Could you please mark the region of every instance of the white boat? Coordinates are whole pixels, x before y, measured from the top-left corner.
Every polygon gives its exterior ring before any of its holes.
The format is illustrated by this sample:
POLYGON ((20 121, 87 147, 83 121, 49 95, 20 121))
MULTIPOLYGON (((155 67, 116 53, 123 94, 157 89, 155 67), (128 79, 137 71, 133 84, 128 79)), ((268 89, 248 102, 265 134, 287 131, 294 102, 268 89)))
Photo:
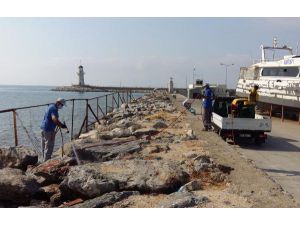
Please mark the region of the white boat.
POLYGON ((249 90, 255 85, 259 85, 259 102, 265 105, 284 106, 300 109, 300 55, 294 55, 292 48, 286 46, 278 47, 276 38, 274 38, 272 47, 261 46, 262 56, 260 60, 249 67, 242 67, 240 70, 240 76, 237 84, 236 91, 237 96, 242 97, 247 97, 249 94, 249 90), (279 52, 287 52, 287 55, 284 55, 282 59, 276 59, 274 54, 279 52), (273 55, 272 59, 268 59, 266 56, 267 51, 271 51, 273 55))

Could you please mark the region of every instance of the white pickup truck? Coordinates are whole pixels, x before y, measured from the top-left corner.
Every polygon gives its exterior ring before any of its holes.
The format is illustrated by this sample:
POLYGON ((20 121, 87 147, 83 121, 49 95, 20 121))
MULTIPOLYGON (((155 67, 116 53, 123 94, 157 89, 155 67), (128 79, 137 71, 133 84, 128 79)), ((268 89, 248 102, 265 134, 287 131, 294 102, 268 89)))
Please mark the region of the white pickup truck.
POLYGON ((230 106, 233 99, 232 97, 223 97, 215 99, 214 107, 212 115, 212 124, 215 131, 225 140, 230 139, 236 142, 246 138, 249 139, 253 139, 256 144, 260 144, 265 142, 267 136, 264 132, 271 132, 272 126, 272 122, 270 118, 256 114, 254 118, 236 118, 232 117, 231 112, 230 106))

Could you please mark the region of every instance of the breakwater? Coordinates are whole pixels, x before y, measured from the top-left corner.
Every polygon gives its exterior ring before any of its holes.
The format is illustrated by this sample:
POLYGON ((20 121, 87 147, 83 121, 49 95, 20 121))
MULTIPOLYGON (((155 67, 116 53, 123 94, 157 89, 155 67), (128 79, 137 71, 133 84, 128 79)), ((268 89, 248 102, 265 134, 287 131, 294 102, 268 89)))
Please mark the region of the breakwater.
MULTIPOLYGON (((80 135, 79 138, 67 143, 60 149, 55 151, 52 159, 41 164, 37 163, 37 156, 34 151, 28 148, 18 147, 6 149, 1 147, 0 155, 1 159, 0 170, 0 207, 76 207, 80 208, 125 207, 166 207, 170 208, 197 207, 245 207, 296 206, 283 192, 282 189, 245 159, 236 151, 211 132, 202 132, 198 114, 193 115, 182 108, 180 103, 184 98, 179 95, 175 98, 164 92, 153 92, 129 103, 124 103, 119 107, 108 113, 95 124, 93 129, 80 135), (79 163, 75 158, 74 151, 79 159, 79 163)), ((199 101, 194 106, 199 113, 199 101)))
MULTIPOLYGON (((159 87, 127 87, 107 86, 100 86, 84 85, 78 86, 80 85, 74 85, 70 86, 63 86, 50 89, 53 91, 76 92, 119 92, 138 93, 150 93, 154 90, 159 91, 167 91, 167 88, 159 87)), ((174 91, 181 94, 186 96, 186 92, 187 92, 186 88, 175 88, 174 91)))
POLYGON ((2 174, 0 180, 3 185, 0 190, 0 200, 4 206, 57 207, 114 207, 131 198, 133 202, 131 207, 191 207, 205 204, 209 201, 208 197, 190 191, 202 190, 207 184, 222 185, 226 183, 226 174, 219 165, 214 163, 201 146, 202 141, 198 140, 190 126, 185 123, 184 117, 185 111, 181 112, 178 108, 174 106, 170 98, 166 92, 154 92, 130 103, 125 103, 102 118, 95 126, 93 130, 83 134, 77 139, 65 144, 63 149, 57 150, 52 159, 42 164, 36 164, 37 157, 32 150, 19 147, 2 150, 2 174), (80 166, 75 160, 73 147, 80 160, 80 166), (18 181, 12 185, 7 177, 18 181), (150 198, 151 201, 140 201, 145 198, 150 198), (201 173, 208 169, 208 174, 201 173), (20 159, 16 161, 12 160, 14 157, 20 159), (6 191, 5 195, 1 192, 6 191))

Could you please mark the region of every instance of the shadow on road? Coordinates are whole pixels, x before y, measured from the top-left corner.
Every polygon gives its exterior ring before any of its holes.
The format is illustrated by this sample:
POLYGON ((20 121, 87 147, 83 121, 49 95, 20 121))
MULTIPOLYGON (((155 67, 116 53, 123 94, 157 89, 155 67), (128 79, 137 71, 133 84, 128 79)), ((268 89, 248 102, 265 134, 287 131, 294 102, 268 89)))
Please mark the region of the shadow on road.
POLYGON ((287 174, 287 176, 300 176, 300 171, 290 171, 278 169, 261 169, 266 172, 279 173, 287 174))
POLYGON ((300 147, 290 143, 299 143, 299 141, 292 139, 285 138, 281 137, 268 136, 268 138, 265 143, 258 146, 253 143, 239 143, 239 147, 245 150, 250 150, 265 151, 284 152, 300 152, 300 147))

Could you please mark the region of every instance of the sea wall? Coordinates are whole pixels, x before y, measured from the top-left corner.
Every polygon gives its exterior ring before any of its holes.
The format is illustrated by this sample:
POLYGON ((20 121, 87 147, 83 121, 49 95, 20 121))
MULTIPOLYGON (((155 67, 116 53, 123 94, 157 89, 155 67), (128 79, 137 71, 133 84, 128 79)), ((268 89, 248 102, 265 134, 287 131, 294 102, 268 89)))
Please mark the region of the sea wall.
MULTIPOLYGON (((0 206, 5 207, 140 207, 203 207, 213 200, 202 191, 217 188, 225 188, 228 183, 228 175, 233 168, 215 163, 203 146, 203 141, 198 138, 185 119, 187 112, 182 108, 173 106, 172 97, 165 92, 154 92, 128 104, 124 104, 101 119, 90 132, 81 135, 78 139, 64 145, 64 148, 54 152, 53 159, 41 164, 29 160, 26 166, 16 166, 14 162, 18 156, 8 153, 17 149, 3 149, 2 160, 8 161, 0 171, 3 175, 0 179, 0 206), (19 198, 13 198, 14 194, 19 198)), ((28 154, 32 156, 33 151, 27 150, 24 155, 28 154)))

